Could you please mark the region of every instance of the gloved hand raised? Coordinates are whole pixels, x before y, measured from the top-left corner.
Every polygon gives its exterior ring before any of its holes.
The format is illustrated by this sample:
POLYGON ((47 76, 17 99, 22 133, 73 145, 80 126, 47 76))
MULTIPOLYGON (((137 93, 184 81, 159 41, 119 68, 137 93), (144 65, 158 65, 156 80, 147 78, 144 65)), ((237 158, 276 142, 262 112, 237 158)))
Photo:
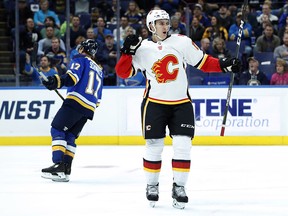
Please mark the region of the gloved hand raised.
POLYGON ((242 63, 241 62, 238 58, 232 57, 234 58, 223 58, 219 59, 220 66, 222 70, 224 73, 229 72, 231 72, 236 73, 241 72, 242 63))
POLYGON ((133 34, 134 35, 128 35, 125 40, 122 49, 121 47, 121 52, 127 54, 131 55, 135 55, 136 51, 140 46, 142 41, 142 37, 138 36, 133 34))
POLYGON ((42 83, 46 88, 50 90, 54 90, 58 88, 61 85, 57 85, 59 84, 58 81, 57 77, 56 76, 60 77, 57 75, 53 75, 55 76, 48 76, 46 81, 44 80, 43 79, 42 83))

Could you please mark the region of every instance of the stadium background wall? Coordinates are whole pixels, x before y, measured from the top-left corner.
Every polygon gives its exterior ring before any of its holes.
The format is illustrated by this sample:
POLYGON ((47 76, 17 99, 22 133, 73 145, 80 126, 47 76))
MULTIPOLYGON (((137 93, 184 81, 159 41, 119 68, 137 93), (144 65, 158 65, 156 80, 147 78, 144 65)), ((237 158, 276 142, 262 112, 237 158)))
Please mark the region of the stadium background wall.
MULTIPOLYGON (((220 133, 227 91, 227 86, 213 86, 197 87, 189 87, 190 96, 193 100, 196 122, 195 138, 193 140, 193 145, 288 145, 288 115, 286 114, 288 109, 288 87, 238 87, 233 88, 229 112, 227 119, 225 136, 220 138, 220 133)), ((10 88, 0 88, 0 145, 50 145, 51 141, 50 134, 50 124, 62 101, 53 91, 49 91, 43 88, 30 88, 26 87, 16 88, 10 88)), ((144 141, 141 131, 140 110, 140 106, 144 90, 143 87, 134 88, 106 87, 103 91, 103 97, 99 108, 97 108, 93 121, 89 121, 83 130, 80 137, 77 141, 77 145, 143 145, 144 141)), ((167 145, 171 145, 171 139, 168 137, 164 140, 167 145)), ((65 95, 66 90, 62 88, 59 92, 63 95, 65 95)))

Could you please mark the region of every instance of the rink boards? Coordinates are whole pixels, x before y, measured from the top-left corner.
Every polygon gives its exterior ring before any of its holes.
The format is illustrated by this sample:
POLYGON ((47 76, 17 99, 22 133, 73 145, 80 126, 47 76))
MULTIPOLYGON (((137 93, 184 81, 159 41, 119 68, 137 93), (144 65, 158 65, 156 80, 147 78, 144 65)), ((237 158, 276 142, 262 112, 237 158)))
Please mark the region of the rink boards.
MULTIPOLYGON (((216 87, 207 86, 203 87, 193 87, 188 90, 193 101, 195 116, 195 137, 193 141, 194 145, 288 145, 288 116, 286 115, 288 107, 288 88, 284 87, 233 87, 229 111, 226 124, 225 136, 221 138, 220 133, 226 101, 227 91, 227 86, 216 87)), ((4 88, 0 89, 0 145, 50 145, 51 141, 50 134, 50 124, 55 114, 61 105, 62 101, 53 91, 49 91, 43 88, 25 88, 4 88)), ((111 145, 141 145, 145 143, 142 137, 140 109, 144 88, 104 88, 103 93, 103 97, 99 108, 96 109, 93 121, 89 121, 81 133, 81 137, 77 140, 77 144, 90 145, 104 144, 111 145)), ((171 140, 169 137, 164 140, 167 145, 171 144, 171 140)), ((66 90, 62 89, 59 92, 65 97, 66 90)))

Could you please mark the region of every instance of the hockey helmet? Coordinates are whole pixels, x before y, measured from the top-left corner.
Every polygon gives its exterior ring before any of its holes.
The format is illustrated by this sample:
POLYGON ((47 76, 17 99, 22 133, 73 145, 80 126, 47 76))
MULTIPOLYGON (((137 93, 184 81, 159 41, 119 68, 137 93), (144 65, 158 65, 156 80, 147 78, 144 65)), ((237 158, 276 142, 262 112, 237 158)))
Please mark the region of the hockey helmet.
POLYGON ((84 51, 88 53, 89 54, 94 57, 96 54, 98 49, 98 45, 96 41, 92 39, 88 39, 83 41, 79 44, 81 45, 77 47, 77 51, 78 50, 83 47, 84 51))
POLYGON ((155 33, 156 30, 152 31, 152 29, 150 27, 150 23, 151 23, 155 30, 155 21, 158 20, 165 19, 169 20, 170 23, 170 18, 168 13, 164 10, 151 10, 148 14, 146 20, 146 25, 149 31, 153 33, 155 33))

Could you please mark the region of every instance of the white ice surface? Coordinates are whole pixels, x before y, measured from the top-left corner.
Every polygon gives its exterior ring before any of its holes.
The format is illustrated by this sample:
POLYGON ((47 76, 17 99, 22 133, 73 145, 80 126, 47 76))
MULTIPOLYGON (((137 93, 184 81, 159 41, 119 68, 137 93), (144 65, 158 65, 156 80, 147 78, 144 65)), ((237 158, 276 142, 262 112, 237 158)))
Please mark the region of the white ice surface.
POLYGON ((173 153, 171 146, 164 146, 162 169, 160 177, 160 198, 155 208, 150 208, 145 196, 145 189, 146 185, 142 168, 142 158, 145 146, 78 146, 72 170, 70 183, 57 183, 40 177, 42 168, 52 165, 51 160, 51 148, 47 146, 21 147, 17 146, 9 147, 0 147, 0 216, 113 216, 183 216, 283 216, 288 215, 288 146, 216 146, 212 147, 202 146, 192 146, 192 152, 191 171, 187 185, 187 193, 189 197, 189 202, 184 210, 179 210, 172 207, 171 189, 172 183, 171 158, 173 153))

